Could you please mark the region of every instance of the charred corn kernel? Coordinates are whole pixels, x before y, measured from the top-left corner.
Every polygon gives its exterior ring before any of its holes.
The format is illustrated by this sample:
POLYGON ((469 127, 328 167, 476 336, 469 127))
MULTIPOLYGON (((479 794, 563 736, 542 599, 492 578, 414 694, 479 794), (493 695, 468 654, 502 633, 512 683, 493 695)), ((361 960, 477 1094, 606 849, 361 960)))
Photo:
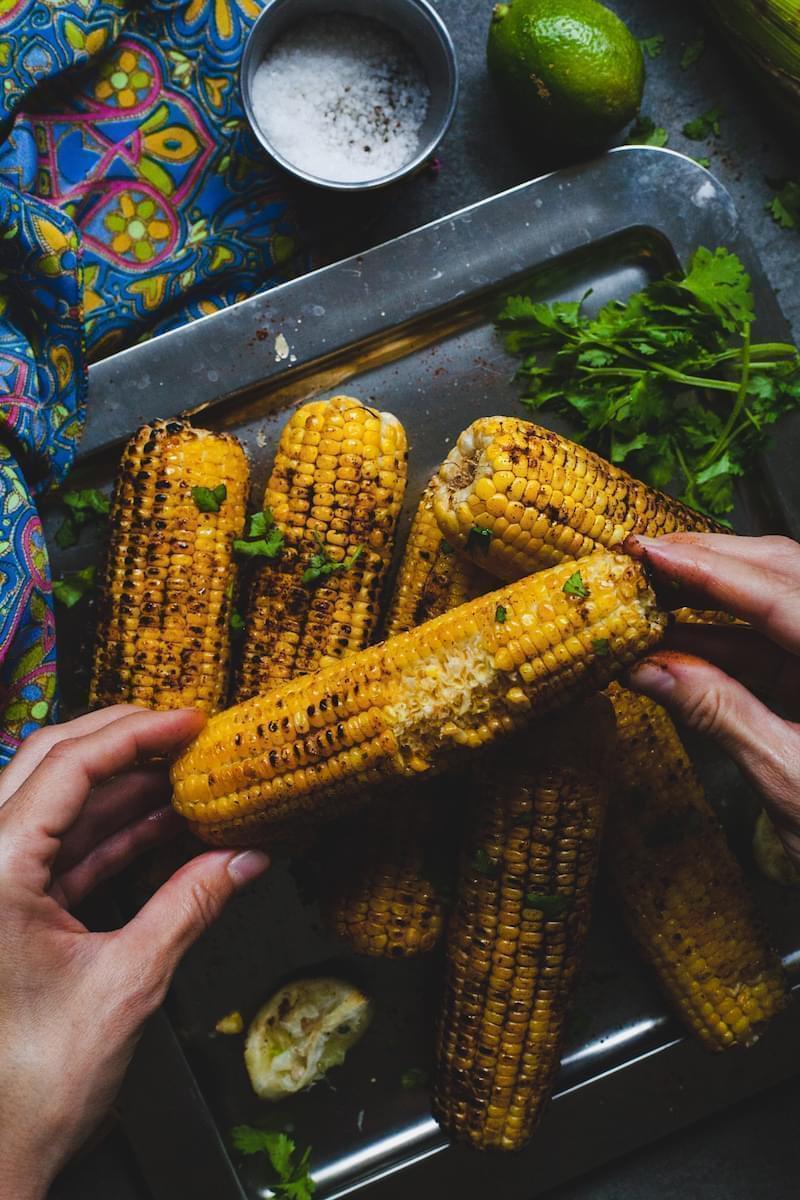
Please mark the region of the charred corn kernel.
POLYGON ((433 783, 418 785, 408 792, 369 809, 358 821, 346 825, 338 834, 331 860, 332 869, 324 906, 327 925, 357 953, 374 956, 406 957, 431 951, 441 936, 450 863, 446 844, 452 840, 452 827, 448 835, 441 800, 433 783))
POLYGON ((232 545, 243 529, 249 480, 245 451, 233 437, 193 428, 179 421, 158 421, 139 430, 124 450, 117 479, 110 522, 110 544, 98 608, 98 622, 90 690, 91 707, 130 701, 159 709, 194 706, 211 713, 225 701, 230 653, 230 620, 236 576, 232 545), (215 489, 224 484, 226 493, 217 511, 202 511, 193 495, 193 488, 215 489))
POLYGON ((330 400, 309 403, 295 411, 283 432, 263 501, 285 538, 280 556, 258 567, 248 601, 242 657, 238 669, 235 698, 242 701, 287 680, 330 664, 364 647, 371 640, 379 613, 379 603, 406 484, 407 445, 404 429, 392 414, 378 412, 347 396, 337 396, 330 400), (330 559, 339 563, 359 552, 351 566, 307 583, 302 578, 321 545, 330 559))
POLYGON ((606 807, 606 790, 602 772, 601 727, 613 741, 613 720, 593 702, 591 714, 571 708, 492 758, 479 781, 479 798, 465 841, 455 905, 447 933, 447 956, 444 998, 438 1024, 437 1061, 433 1099, 434 1114, 448 1135, 479 1148, 519 1149, 530 1136, 548 1100, 558 1066, 568 1005, 582 957, 606 807), (596 745, 591 753, 586 730, 593 732, 596 745))
POLYGON ((433 485, 431 482, 424 491, 411 526, 402 562, 400 566, 386 623, 386 636, 391 637, 407 631, 484 593, 496 586, 492 577, 468 560, 456 555, 439 530, 433 511, 433 485))
POLYGON ((499 416, 480 418, 463 432, 434 480, 434 513, 445 538, 481 566, 501 578, 513 579, 567 559, 578 559, 600 548, 615 548, 631 533, 656 536, 678 530, 723 531, 721 526, 661 492, 657 492, 590 451, 556 433, 520 419, 499 416))
POLYGON ((341 798, 372 789, 376 784, 440 770, 459 757, 459 749, 487 745, 531 720, 602 687, 660 640, 667 625, 640 565, 628 557, 600 551, 580 562, 581 595, 574 595, 575 563, 564 564, 514 583, 308 677, 297 679, 211 719, 173 768, 174 804, 204 839, 220 844, 245 844, 260 841, 271 822, 303 812, 323 815, 341 798), (557 635, 556 645, 542 654, 529 639, 530 652, 521 651, 527 629, 550 624, 557 635), (525 682, 518 667, 527 652, 535 673, 531 682, 525 682), (506 693, 518 686, 528 699, 526 706, 509 703, 506 693), (506 620, 496 621, 497 606, 505 608, 506 620))
POLYGON ((755 1042, 772 1016, 787 1003, 788 995, 779 960, 767 946, 744 875, 710 806, 668 713, 652 701, 615 685, 607 691, 614 705, 618 734, 618 785, 613 789, 607 850, 613 889, 628 927, 682 1019, 711 1050, 755 1042))

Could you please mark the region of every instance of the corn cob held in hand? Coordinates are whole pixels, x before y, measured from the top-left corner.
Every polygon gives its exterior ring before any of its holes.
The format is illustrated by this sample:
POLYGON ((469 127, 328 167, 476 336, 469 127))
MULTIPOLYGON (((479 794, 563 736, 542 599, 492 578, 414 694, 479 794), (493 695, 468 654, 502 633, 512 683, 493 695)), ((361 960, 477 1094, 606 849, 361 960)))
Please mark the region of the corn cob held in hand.
POLYGON ((618 735, 617 780, 612 787, 607 845, 610 880, 625 922, 679 1015, 709 1049, 719 1050, 738 1044, 749 1045, 756 1041, 768 1022, 789 1000, 779 959, 768 947, 746 880, 702 788, 670 717, 660 706, 615 684, 607 690, 615 709, 618 735))
POLYGON ((242 657, 234 695, 237 702, 264 692, 282 682, 330 664, 369 644, 379 615, 379 603, 406 484, 407 443, 402 425, 391 414, 378 412, 345 395, 326 401, 313 401, 295 411, 283 431, 263 502, 285 539, 279 557, 259 567, 248 599, 242 657))
POLYGON ((567 559, 579 559, 601 547, 609 549, 619 546, 630 533, 655 536, 681 530, 723 532, 721 526, 670 497, 652 489, 590 451, 552 431, 520 419, 499 416, 478 419, 464 431, 438 473, 434 495, 434 513, 445 537, 460 551, 500 578, 513 579, 567 559))
POLYGON ((160 709, 194 706, 214 713, 226 699, 230 650, 230 619, 236 575, 232 545, 243 528, 249 480, 248 462, 240 444, 229 435, 212 433, 171 419, 143 427, 128 444, 122 456, 112 506, 108 555, 98 608, 98 623, 90 688, 91 707, 130 701, 160 709))
MULTIPOLYGON (((431 951, 442 931, 444 918, 442 880, 451 865, 445 847, 448 824, 442 811, 441 782, 423 786, 415 782, 403 793, 373 807, 338 831, 329 859, 329 879, 323 908, 329 927, 358 953, 379 956, 406 956, 431 951)), ((418 505, 403 555, 386 624, 387 637, 396 636, 489 590, 494 585, 490 576, 445 546, 433 516, 431 488, 428 484, 418 505)))
POLYGON ((523 735, 489 759, 478 778, 480 794, 465 841, 455 906, 447 931, 447 958, 444 1000, 438 1024, 438 1049, 433 1101, 434 1114, 447 1134, 481 1148, 519 1149, 530 1136, 551 1094, 560 1058, 566 1015, 582 957, 606 809, 603 761, 613 743, 614 728, 609 706, 599 697, 538 726, 534 735, 523 735))
POLYGON ((212 718, 173 768, 174 804, 202 837, 217 844, 246 844, 261 841, 273 821, 300 813, 323 813, 341 797, 369 793, 378 785, 444 769, 461 756, 602 687, 662 639, 666 624, 642 568, 628 557, 601 551, 577 564, 567 563, 512 584, 315 674, 288 683, 212 718))

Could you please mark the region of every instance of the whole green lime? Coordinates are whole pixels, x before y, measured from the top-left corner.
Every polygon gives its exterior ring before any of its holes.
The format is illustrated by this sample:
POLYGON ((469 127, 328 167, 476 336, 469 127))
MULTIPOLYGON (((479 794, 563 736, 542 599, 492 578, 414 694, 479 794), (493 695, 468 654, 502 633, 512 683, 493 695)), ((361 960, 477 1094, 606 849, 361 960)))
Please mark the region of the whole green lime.
POLYGON ((596 0, 509 0, 495 5, 488 37, 487 58, 491 75, 513 118, 531 133, 534 139, 578 149, 601 146, 634 117, 639 108, 644 84, 644 61, 641 47, 620 18, 596 0))

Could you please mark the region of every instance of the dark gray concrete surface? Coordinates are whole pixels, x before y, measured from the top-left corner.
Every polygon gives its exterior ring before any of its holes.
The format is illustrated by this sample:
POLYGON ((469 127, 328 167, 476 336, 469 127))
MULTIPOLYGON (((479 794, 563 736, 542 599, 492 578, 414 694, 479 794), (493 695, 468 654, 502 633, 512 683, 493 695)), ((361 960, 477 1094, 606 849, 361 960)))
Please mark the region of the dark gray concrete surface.
MULTIPOLYGON (((648 64, 648 78, 643 111, 669 130, 671 148, 711 158, 711 169, 732 192, 750 235, 796 333, 800 334, 800 300, 793 285, 800 244, 800 233, 780 229, 764 211, 772 192, 765 179, 789 176, 799 171, 794 140, 760 104, 754 84, 709 33, 705 53, 697 64, 685 72, 678 67, 682 48, 699 32, 701 4, 675 0, 663 5, 650 0, 608 0, 640 38, 662 32, 667 37, 663 55, 648 64), (717 104, 723 110, 722 136, 708 143, 689 142, 680 132, 684 122, 717 104)), ((462 90, 458 113, 440 152, 440 173, 426 173, 383 194, 345 200, 309 191, 299 196, 306 221, 327 261, 361 250, 549 170, 557 164, 542 158, 507 128, 484 70, 484 47, 492 0, 438 0, 437 6, 453 32, 462 72, 462 90)), ((800 1078, 775 1089, 550 1194, 553 1200, 756 1200, 793 1200, 798 1195, 797 1130, 800 1126, 800 1078)), ((115 1135, 73 1167, 53 1192, 53 1200, 147 1200, 120 1135, 115 1135)))

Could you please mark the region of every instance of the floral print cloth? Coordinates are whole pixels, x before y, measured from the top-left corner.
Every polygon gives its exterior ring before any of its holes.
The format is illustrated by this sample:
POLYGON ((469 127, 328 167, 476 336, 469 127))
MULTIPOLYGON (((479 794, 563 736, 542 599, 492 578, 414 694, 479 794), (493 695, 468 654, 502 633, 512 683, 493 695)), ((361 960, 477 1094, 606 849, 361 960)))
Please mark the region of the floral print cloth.
POLYGON ((253 0, 0 0, 0 766, 28 733, 52 717, 56 695, 54 626, 48 560, 34 497, 64 480, 80 437, 86 390, 85 362, 224 306, 284 279, 305 265, 293 221, 273 168, 259 150, 242 114, 237 70, 246 35, 261 6, 253 0))

